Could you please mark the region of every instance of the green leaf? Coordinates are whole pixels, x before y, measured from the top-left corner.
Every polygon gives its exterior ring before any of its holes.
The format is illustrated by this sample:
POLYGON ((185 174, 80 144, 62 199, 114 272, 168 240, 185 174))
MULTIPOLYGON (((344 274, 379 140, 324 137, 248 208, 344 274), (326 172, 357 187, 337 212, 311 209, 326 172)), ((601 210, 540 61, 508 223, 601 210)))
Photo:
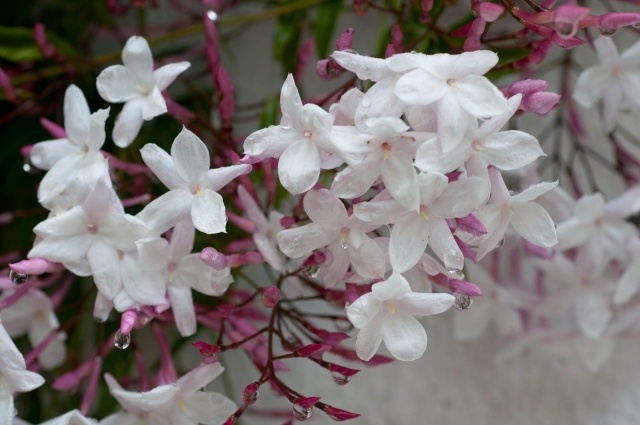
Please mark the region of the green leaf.
POLYGON ((276 32, 275 41, 274 54, 275 58, 283 64, 286 73, 290 73, 295 71, 297 60, 297 55, 302 33, 302 25, 305 15, 305 11, 299 11, 280 16, 278 20, 278 27, 276 32))
MULTIPOLYGON (((35 61, 43 59, 42 55, 34 39, 33 33, 33 29, 29 27, 8 27, 0 26, 0 58, 15 62, 35 61)), ((75 50, 72 45, 65 41, 54 33, 47 31, 47 39, 54 45, 58 51, 66 56, 70 56, 75 54, 75 50)))
POLYGON ((318 57, 323 58, 327 56, 329 46, 332 40, 336 25, 337 19, 343 6, 343 0, 331 0, 321 4, 317 8, 317 15, 314 27, 314 33, 316 44, 316 49, 318 53, 318 57))
POLYGON ((260 128, 265 128, 269 126, 278 124, 279 100, 279 96, 275 95, 268 100, 262 112, 260 120, 260 128))
POLYGON ((41 53, 37 46, 33 37, 33 32, 32 28, 18 27, 9 28, 0 26, 0 57, 13 62, 34 61, 42 58, 41 53))

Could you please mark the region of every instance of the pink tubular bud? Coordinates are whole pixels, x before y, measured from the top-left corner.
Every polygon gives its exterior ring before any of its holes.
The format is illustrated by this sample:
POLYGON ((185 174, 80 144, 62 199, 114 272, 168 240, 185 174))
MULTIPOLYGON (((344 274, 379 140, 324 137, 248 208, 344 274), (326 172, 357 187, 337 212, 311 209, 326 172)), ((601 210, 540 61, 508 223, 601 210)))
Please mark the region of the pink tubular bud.
POLYGON ((433 9, 434 0, 422 0, 421 3, 421 7, 422 9, 420 17, 421 22, 428 22, 430 18, 430 14, 432 7, 433 9))
POLYGON ((212 345, 202 341, 197 341, 191 344, 198 349, 202 357, 204 363, 208 364, 217 362, 219 355, 222 351, 220 346, 212 345))
POLYGON ((449 288, 452 292, 474 297, 481 296, 482 292, 480 288, 476 285, 470 282, 465 281, 457 279, 450 279, 448 285, 449 288))
POLYGON ((528 79, 519 81, 513 84, 506 89, 506 93, 508 97, 512 96, 519 93, 524 96, 528 94, 545 90, 548 86, 548 82, 544 80, 536 80, 528 79))
POLYGON ((344 376, 351 377, 355 375, 360 372, 360 370, 354 369, 349 368, 347 367, 331 363, 333 364, 329 364, 328 370, 333 373, 333 372, 338 373, 344 376))
POLYGON ((219 91, 219 113, 224 123, 230 123, 232 117, 235 109, 233 84, 226 70, 221 65, 216 68, 216 75, 217 87, 219 91))
POLYGON ((229 266, 229 262, 226 256, 218 251, 211 247, 206 247, 200 254, 200 258, 204 263, 217 270, 222 270, 229 266))
POLYGON ((478 7, 478 13, 481 18, 488 22, 492 22, 499 18, 505 10, 503 6, 499 4, 488 2, 481 2, 478 7))
POLYGON ((560 94, 549 92, 537 92, 523 98, 519 108, 521 110, 534 112, 540 115, 545 115, 558 105, 560 98, 560 94))
POLYGON ((239 163, 246 164, 251 164, 251 165, 259 163, 263 161, 263 158, 259 158, 248 155, 244 155, 239 161, 239 163))
POLYGON ((128 310, 123 313, 121 317, 120 332, 123 334, 128 334, 132 331, 138 320, 138 316, 136 311, 132 310, 128 310))
POLYGON ((226 304, 222 304, 217 307, 217 311, 221 316, 225 317, 229 317, 233 312, 235 308, 233 306, 226 304))
POLYGON ((262 291, 262 295, 261 300, 263 305, 268 308, 273 308, 278 304, 280 296, 280 289, 277 287, 272 285, 267 287, 262 291))
POLYGON ((10 77, 5 71, 0 68, 0 87, 4 93, 5 98, 10 101, 13 102, 17 101, 17 98, 10 77))
POLYGON ((351 49, 352 45, 354 32, 355 32, 353 28, 350 27, 338 37, 336 41, 336 49, 340 51, 344 50, 351 49))
POLYGON ((242 261, 243 265, 254 265, 261 264, 264 262, 264 258, 262 254, 260 252, 256 251, 252 251, 245 253, 242 257, 242 261))
POLYGON ((39 275, 45 273, 57 272, 65 269, 61 264, 51 262, 43 258, 34 258, 32 259, 23 260, 17 263, 9 264, 9 268, 15 272, 15 273, 31 275, 39 275))
POLYGON ((44 58, 56 58, 61 56, 57 51, 53 44, 49 41, 46 34, 46 28, 42 23, 38 22, 34 26, 33 33, 35 42, 38 47, 44 58))
POLYGON ((354 413, 333 407, 333 406, 322 404, 323 405, 318 407, 325 412, 330 418, 336 421, 344 421, 349 420, 360 417, 360 414, 354 413))
POLYGON ((301 348, 297 352, 297 356, 304 358, 322 354, 330 350, 332 345, 324 344, 311 344, 301 348))
POLYGON ((312 408, 320 399, 320 397, 307 397, 303 398, 297 398, 293 403, 297 405, 306 409, 312 408))
POLYGON ((280 224, 283 228, 287 229, 292 227, 296 222, 295 218, 285 216, 280 219, 280 224))
POLYGON ((597 30, 603 35, 611 35, 619 29, 630 25, 636 27, 640 24, 640 14, 636 13, 613 12, 611 13, 607 13, 602 15, 597 18, 597 30))
POLYGON ((260 384, 257 382, 253 382, 245 387, 242 394, 242 398, 244 403, 248 405, 252 405, 258 400, 259 394, 259 388, 260 384))
POLYGON ((554 22, 557 33, 560 37, 567 39, 574 37, 578 29, 579 21, 588 16, 589 16, 589 9, 587 8, 569 5, 564 5, 557 8, 555 12, 554 22))
POLYGON ((243 230, 249 233, 255 233, 256 229, 255 224, 251 221, 243 217, 241 217, 229 211, 226 211, 226 215, 229 220, 230 221, 243 230))
POLYGON ((457 218, 456 221, 457 228, 466 232, 474 236, 481 236, 486 234, 487 230, 483 223, 473 214, 470 214, 461 218, 457 218))

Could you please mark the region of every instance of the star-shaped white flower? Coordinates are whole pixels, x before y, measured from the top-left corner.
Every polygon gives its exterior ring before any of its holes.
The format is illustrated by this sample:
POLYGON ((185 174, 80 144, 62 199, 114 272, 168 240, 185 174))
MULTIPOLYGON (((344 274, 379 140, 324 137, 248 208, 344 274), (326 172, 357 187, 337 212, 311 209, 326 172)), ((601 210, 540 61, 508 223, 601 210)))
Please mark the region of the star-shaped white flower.
POLYGON ((609 132, 614 129, 616 116, 621 107, 625 103, 636 109, 640 107, 640 100, 637 95, 640 90, 640 42, 636 43, 620 55, 611 37, 599 37, 594 43, 600 64, 588 68, 581 73, 574 87, 573 98, 584 107, 590 107, 602 98, 603 104, 603 119, 605 131, 609 132))
POLYGON ((145 38, 133 35, 126 43, 122 53, 122 61, 125 65, 114 65, 103 70, 97 79, 97 89, 101 97, 111 103, 125 103, 122 111, 117 118, 113 132, 114 143, 122 148, 130 145, 138 133, 144 120, 149 120, 168 111, 167 106, 161 92, 167 88, 179 74, 183 72, 190 66, 190 62, 183 62, 168 64, 153 71, 153 60, 149 46, 145 38))
POLYGON ((360 330, 356 342, 356 354, 365 361, 371 359, 383 340, 391 354, 399 360, 408 361, 416 360, 422 356, 427 346, 427 335, 423 327, 414 316, 423 316, 441 313, 447 310, 454 304, 455 299, 451 294, 437 293, 412 293, 409 284, 401 274, 394 273, 386 281, 373 284, 372 292, 362 296, 347 308, 347 315, 352 324, 360 330))
POLYGON ((251 165, 243 164, 211 169, 209 152, 205 144, 192 132, 184 128, 176 138, 171 148, 171 156, 154 144, 147 144, 141 150, 143 160, 170 191, 148 204, 137 216, 159 234, 174 226, 182 220, 191 216, 196 229, 208 234, 225 232, 226 224, 225 206, 222 197, 216 192, 235 178, 251 171, 251 165))
POLYGON ((200 365, 179 379, 176 383, 159 386, 148 392, 133 392, 124 390, 111 375, 106 374, 105 379, 113 396, 118 400, 124 411, 110 416, 101 421, 101 425, 142 424, 185 425, 222 425, 236 409, 236 405, 232 401, 222 394, 199 390, 211 382, 223 372, 224 368, 218 363, 200 365))

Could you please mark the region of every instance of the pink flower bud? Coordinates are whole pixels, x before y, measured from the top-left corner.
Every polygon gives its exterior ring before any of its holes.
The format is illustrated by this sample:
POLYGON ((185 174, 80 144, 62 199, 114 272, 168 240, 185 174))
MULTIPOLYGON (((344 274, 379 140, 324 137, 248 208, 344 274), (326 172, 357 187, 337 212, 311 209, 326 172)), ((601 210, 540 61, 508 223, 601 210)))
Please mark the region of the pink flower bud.
POLYGON ((216 345, 212 345, 201 341, 197 341, 191 344, 196 347, 199 351, 202 357, 204 363, 208 364, 218 362, 219 353, 222 352, 221 347, 216 345))
POLYGON ((280 295, 280 289, 277 287, 272 285, 265 288, 262 292, 262 296, 261 300, 263 305, 268 308, 272 308, 276 306, 279 301, 280 295))
POLYGON ((474 297, 481 296, 482 292, 480 288, 476 285, 470 282, 465 281, 457 279, 449 279, 449 288, 452 292, 474 297))
POLYGON ((243 253, 242 259, 243 265, 254 265, 261 264, 264 262, 264 258, 262 254, 260 252, 256 251, 252 251, 244 254, 243 253))
POLYGON ((280 224, 283 228, 287 229, 292 227, 296 222, 295 218, 286 216, 283 216, 280 220, 280 224))
POLYGON ((338 37, 336 41, 336 49, 340 51, 344 50, 351 49, 352 45, 353 37, 355 30, 350 27, 338 37))
POLYGON ((487 230, 483 223, 473 214, 470 214, 464 217, 456 219, 456 224, 459 229, 469 233, 474 236, 481 236, 487 233, 487 230))
POLYGON ((612 12, 614 13, 607 13, 602 15, 597 18, 597 30, 603 35, 611 35, 620 28, 631 25, 637 27, 640 23, 640 14, 636 13, 612 12))
POLYGON ((16 96, 15 91, 11 82, 11 78, 9 76, 5 71, 0 68, 0 87, 2 89, 7 100, 14 102, 18 100, 16 96))
POLYGON ((224 317, 229 317, 233 312, 235 308, 234 307, 227 304, 222 304, 217 307, 217 312, 224 317))
POLYGON ((216 77, 217 87, 219 91, 219 113, 224 123, 230 123, 235 108, 234 99, 234 91, 232 82, 224 67, 220 65, 216 70, 216 77))
POLYGON ((206 247, 208 248, 203 249, 200 255, 200 259, 206 264, 217 270, 222 270, 226 268, 229 264, 227 257, 223 254, 211 247, 206 247))
POLYGON ((320 397, 306 397, 304 398, 300 398, 296 399, 293 403, 297 405, 306 409, 312 408, 320 399, 320 397))
POLYGON ((519 109, 526 111, 531 111, 541 115, 545 115, 555 107, 556 107, 560 99, 560 94, 549 92, 538 92, 524 97, 520 105, 519 109))
POLYGON ((17 263, 9 264, 9 268, 15 273, 31 275, 39 275, 44 273, 57 272, 65 269, 61 264, 51 262, 43 258, 33 258, 31 259, 23 260, 17 263))
POLYGON ((331 349, 331 345, 323 344, 311 344, 301 348, 297 352, 298 357, 310 357, 316 355, 323 354, 331 349))
POLYGON ((252 405, 258 400, 259 396, 259 387, 260 385, 257 381, 246 386, 243 391, 242 396, 243 402, 248 405, 252 405))
POLYGON ((46 58, 52 58, 61 56, 57 51, 55 47, 48 39, 46 34, 46 30, 45 26, 41 22, 35 23, 33 31, 34 35, 34 39, 38 48, 42 54, 46 58))
POLYGON ((578 29, 578 25, 581 20, 589 15, 589 9, 587 8, 569 5, 564 5, 556 8, 554 21, 557 33, 561 37, 567 39, 574 37, 578 29))
POLYGON ((359 370, 350 368, 332 363, 332 364, 329 365, 328 370, 333 373, 338 373, 344 376, 351 377, 352 377, 361 371, 359 370))
POLYGON ((120 332, 123 334, 129 334, 133 329, 138 320, 138 316, 136 311, 132 310, 128 310, 123 313, 121 317, 120 332))
POLYGON ((432 7, 433 9, 434 0, 422 0, 421 3, 421 7, 422 9, 420 17, 421 22, 428 22, 430 18, 430 14, 432 7))
POLYGON ((359 414, 350 412, 340 409, 334 407, 329 405, 322 405, 321 409, 332 419, 336 421, 344 421, 356 418, 362 416, 359 414))
POLYGON ((502 5, 486 1, 480 3, 478 7, 478 13, 481 18, 488 22, 492 22, 499 18, 502 13, 504 13, 504 8, 502 5))

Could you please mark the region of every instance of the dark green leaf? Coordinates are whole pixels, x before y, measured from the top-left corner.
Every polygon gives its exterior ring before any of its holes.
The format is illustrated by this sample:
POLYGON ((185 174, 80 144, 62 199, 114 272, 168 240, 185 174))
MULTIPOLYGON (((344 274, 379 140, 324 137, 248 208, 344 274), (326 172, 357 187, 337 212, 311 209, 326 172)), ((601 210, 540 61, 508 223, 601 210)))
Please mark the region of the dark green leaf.
POLYGON ((342 0, 330 0, 330 1, 323 3, 317 7, 317 15, 314 27, 314 33, 316 44, 316 49, 320 58, 324 58, 327 56, 329 46, 332 41, 336 25, 337 19, 343 6, 342 0))
POLYGON ((261 115, 260 122, 260 128, 265 128, 270 125, 274 125, 278 124, 279 100, 279 96, 273 96, 266 103, 261 115))

